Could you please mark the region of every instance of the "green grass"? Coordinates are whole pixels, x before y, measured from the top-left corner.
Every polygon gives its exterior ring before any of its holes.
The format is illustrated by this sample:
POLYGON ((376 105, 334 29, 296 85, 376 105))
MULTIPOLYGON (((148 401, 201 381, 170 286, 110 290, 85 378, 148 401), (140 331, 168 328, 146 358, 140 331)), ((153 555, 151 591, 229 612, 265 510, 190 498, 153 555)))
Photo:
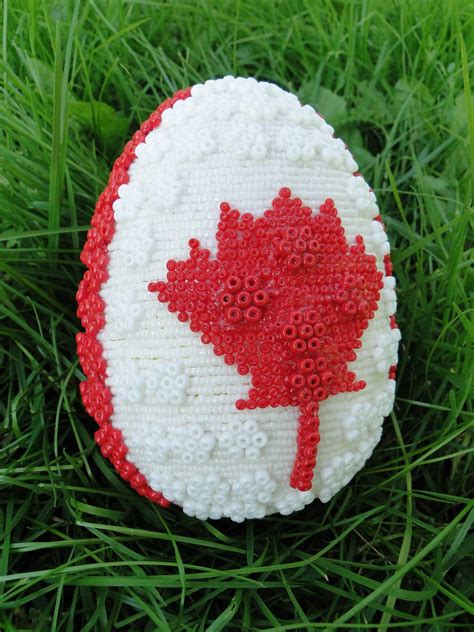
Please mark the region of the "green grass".
POLYGON ((474 607, 472 468, 473 289, 472 256, 474 145, 473 99, 470 92, 474 47, 474 5, 472 0, 378 1, 255 0, 150 2, 3 0, 0 124, 1 255, 0 298, 2 427, 0 473, 1 490, 0 625, 1 631, 302 630, 468 630, 474 607), (82 377, 75 354, 75 290, 84 270, 78 258, 95 202, 122 145, 159 102, 179 88, 232 72, 274 81, 321 110, 352 149, 368 182, 375 188, 391 240, 399 293, 399 320, 402 331, 397 405, 385 424, 383 440, 362 472, 326 506, 316 502, 300 513, 237 525, 224 521, 204 523, 186 516, 178 508, 160 509, 132 492, 100 455, 91 438, 96 426, 83 410, 77 387, 82 377))

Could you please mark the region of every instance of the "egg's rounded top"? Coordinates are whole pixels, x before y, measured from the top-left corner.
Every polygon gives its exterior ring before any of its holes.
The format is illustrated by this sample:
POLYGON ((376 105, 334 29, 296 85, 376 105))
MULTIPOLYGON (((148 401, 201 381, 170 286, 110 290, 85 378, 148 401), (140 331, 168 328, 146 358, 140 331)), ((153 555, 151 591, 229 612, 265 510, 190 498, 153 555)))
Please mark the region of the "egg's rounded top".
POLYGON ((289 514, 317 498, 325 503, 359 471, 380 439, 383 419, 393 407, 399 331, 395 321, 396 301, 389 246, 373 191, 365 182, 350 151, 318 113, 276 85, 251 78, 224 77, 182 91, 163 103, 137 132, 113 167, 108 186, 99 198, 81 258, 88 268, 78 290, 78 314, 86 331, 77 335, 79 358, 87 379, 80 385, 84 404, 100 427, 95 437, 103 453, 139 493, 162 505, 173 502, 200 519, 228 517, 237 522, 276 513, 289 514))

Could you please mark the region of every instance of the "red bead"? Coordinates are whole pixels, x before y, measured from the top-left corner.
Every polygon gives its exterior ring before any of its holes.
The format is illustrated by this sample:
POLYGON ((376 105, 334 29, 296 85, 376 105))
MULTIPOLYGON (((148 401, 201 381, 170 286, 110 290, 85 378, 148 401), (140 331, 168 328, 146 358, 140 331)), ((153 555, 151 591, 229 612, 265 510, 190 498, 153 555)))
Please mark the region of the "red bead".
POLYGON ((241 321, 243 317, 243 313, 241 309, 236 306, 232 306, 226 310, 226 318, 228 322, 233 324, 237 323, 241 321))
POLYGON ((229 292, 224 292, 226 293, 222 293, 219 297, 219 302, 221 306, 225 308, 231 306, 234 302, 234 296, 229 292))
POLYGON ((314 239, 309 240, 307 250, 312 254, 316 254, 319 252, 320 246, 321 248, 320 241, 316 238, 312 238, 314 239))
POLYGON ((314 332, 312 326, 307 323, 303 325, 298 328, 298 336, 304 339, 308 339, 312 337, 314 332))
POLYGON ((259 280, 256 276, 250 275, 245 278, 244 283, 245 289, 250 292, 254 292, 259 286, 260 284, 259 280))
POLYGON ((324 334, 326 330, 326 328, 323 323, 318 323, 313 327, 315 336, 319 338, 321 338, 324 334))
POLYGON ((302 388, 298 393, 298 398, 301 403, 307 402, 311 400, 312 396, 312 394, 311 389, 307 388, 302 388))
POLYGON ((269 300, 269 295, 266 291, 262 290, 257 290, 253 296, 253 301, 256 306, 261 307, 262 307, 268 304, 269 300))
MULTIPOLYGON (((299 233, 299 235, 306 241, 312 238, 312 231, 310 227, 306 225, 304 225, 300 228, 299 233)), ((309 209, 310 211, 311 213, 311 209, 309 209)))
POLYGON ((298 369, 303 373, 309 373, 313 370, 315 366, 315 361, 311 358, 305 358, 303 359, 298 361, 297 366, 298 364, 298 369))
POLYGON ((250 305, 251 303, 251 297, 250 293, 245 291, 240 291, 237 295, 235 300, 237 305, 241 307, 245 307, 250 305))
POLYGON ((324 387, 316 387, 318 388, 314 389, 314 395, 316 400, 320 401, 326 398, 326 389, 325 391, 324 387))
POLYGON ((297 338, 291 342, 290 348, 292 352, 299 355, 306 351, 307 347, 307 343, 301 338, 297 338))
POLYGON ((290 315, 291 321, 296 325, 300 325, 303 323, 304 319, 303 313, 300 311, 292 311, 290 315))
POLYGON ((292 246, 291 241, 285 239, 278 242, 277 243, 277 249, 279 254, 283 256, 288 255, 291 251, 292 250, 292 246))
POLYGON ((303 375, 295 373, 290 376, 290 378, 291 386, 295 388, 301 388, 305 383, 305 379, 303 375))
POLYGON ((309 268, 313 267, 316 263, 316 258, 313 254, 309 253, 305 253, 303 256, 303 265, 305 268, 309 268))
POLYGON ((317 371, 319 372, 323 371, 326 367, 327 366, 327 362, 325 358, 321 356, 315 359, 315 366, 317 371))
MULTIPOLYGON (((294 227, 289 227, 285 229, 284 234, 285 238, 291 242, 296 239, 298 235, 298 230, 294 227)), ((292 247, 296 246, 292 243, 292 247)))
POLYGON ((228 291, 232 293, 236 293, 242 286, 242 282, 240 278, 239 277, 235 275, 231 275, 226 279, 225 286, 228 291))
POLYGON ((245 319, 249 322, 251 323, 255 323, 259 321, 262 317, 262 313, 260 309, 256 306, 252 306, 245 310, 244 315, 245 319))
POLYGON ((305 322, 306 322, 313 325, 317 322, 318 318, 318 314, 316 310, 312 309, 311 309, 306 312, 305 311, 304 318, 305 322))
POLYGON ((282 335, 282 337, 287 340, 292 340, 296 338, 298 333, 297 328, 293 325, 288 325, 283 328, 282 335))
POLYGON ((313 389, 320 385, 320 378, 318 374, 312 374, 307 377, 306 382, 309 387, 313 389))
POLYGON ((334 376, 331 372, 326 372, 322 374, 321 379, 322 383, 324 386, 328 386, 333 380, 334 376))
POLYGON ((294 245, 295 249, 298 253, 303 253, 305 252, 307 247, 307 241, 301 238, 296 240, 294 245))
POLYGON ((295 270, 301 267, 302 263, 302 259, 301 255, 295 253, 290 255, 289 255, 287 259, 287 264, 289 268, 295 270))

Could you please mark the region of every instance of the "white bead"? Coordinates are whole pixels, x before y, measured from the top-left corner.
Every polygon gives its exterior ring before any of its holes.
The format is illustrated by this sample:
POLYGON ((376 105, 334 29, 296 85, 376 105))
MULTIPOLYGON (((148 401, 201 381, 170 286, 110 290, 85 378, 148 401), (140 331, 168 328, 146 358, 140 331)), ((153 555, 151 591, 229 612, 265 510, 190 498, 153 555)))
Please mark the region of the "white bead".
POLYGON ((183 442, 183 446, 185 450, 191 453, 192 453, 195 448, 195 441, 190 437, 186 437, 183 442))
POLYGON ((204 463, 209 460, 209 451, 206 450, 201 448, 201 449, 196 450, 195 455, 195 459, 197 463, 204 463))
POLYGON ((251 436, 244 432, 237 434, 236 437, 235 442, 238 447, 244 449, 248 447, 252 441, 251 436))
POLYGON ((188 432, 190 436, 194 439, 200 439, 203 435, 203 431, 201 427, 196 424, 192 424, 188 426, 188 432))
POLYGON ((245 449, 245 455, 247 459, 254 460, 258 459, 260 455, 260 449, 252 445, 245 449))
POLYGON ((235 419, 233 420, 232 420, 229 426, 229 431, 235 435, 240 434, 243 430, 243 425, 241 421, 235 419))
POLYGON ((233 445, 227 449, 227 454, 229 458, 234 459, 238 459, 242 458, 243 454, 243 450, 237 446, 233 445))
POLYGON ((216 442, 214 436, 208 433, 207 433, 202 437, 200 438, 199 442, 199 446, 205 450, 207 451, 211 451, 214 447, 216 442))
POLYGON ((224 432, 219 435, 219 446, 224 449, 230 448, 233 444, 234 442, 234 437, 233 433, 229 432, 224 432))
POLYGON ((243 427, 244 432, 252 434, 253 433, 257 432, 258 428, 258 425, 255 420, 248 420, 244 422, 243 427))
POLYGON ((265 145, 261 144, 254 144, 250 151, 252 158, 257 159, 262 159, 266 154, 266 150, 267 152, 265 145))
POLYGON ((268 441, 268 437, 266 433, 261 431, 252 435, 251 442, 252 440, 252 445, 256 447, 261 449, 261 448, 265 447, 268 441))
POLYGON ((180 453, 182 447, 180 441, 177 439, 172 439, 170 444, 170 448, 173 453, 178 454, 180 453))
POLYGON ((168 363, 166 367, 166 371, 169 376, 176 376, 180 371, 180 365, 176 362, 172 362, 174 361, 168 363))
POLYGON ((270 475, 268 471, 264 470, 260 470, 255 472, 255 480, 258 486, 264 486, 270 482, 270 475))
POLYGON ((177 375, 174 381, 174 384, 175 388, 183 388, 187 386, 188 380, 187 376, 183 374, 179 374, 181 375, 177 375))

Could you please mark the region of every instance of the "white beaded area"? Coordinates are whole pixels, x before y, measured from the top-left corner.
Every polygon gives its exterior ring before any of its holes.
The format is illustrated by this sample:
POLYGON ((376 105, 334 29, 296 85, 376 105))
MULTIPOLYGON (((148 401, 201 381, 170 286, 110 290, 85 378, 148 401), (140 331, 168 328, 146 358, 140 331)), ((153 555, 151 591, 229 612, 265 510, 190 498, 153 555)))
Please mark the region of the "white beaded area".
POLYGON ((110 247, 109 277, 100 291, 105 303, 106 324, 99 336, 107 363, 107 383, 113 393, 113 426, 121 430, 129 452, 127 456, 147 478, 149 486, 200 519, 228 517, 235 521, 298 510, 316 498, 326 503, 364 464, 381 437, 383 419, 393 407, 395 381, 388 378, 389 366, 397 364, 399 329, 391 329, 389 318, 396 310, 395 279, 385 275, 378 310, 370 322, 351 368, 368 385, 361 391, 332 396, 320 404, 320 440, 312 491, 301 492, 288 486, 295 454, 298 409, 294 407, 237 411, 234 401, 247 396, 251 377, 239 375, 235 366, 228 366, 206 344, 148 291, 148 282, 166 279, 168 259, 187 259, 189 238, 195 237, 215 256, 219 203, 226 201, 239 210, 261 216, 281 187, 287 187, 316 213, 326 198, 333 198, 350 244, 358 233, 364 237, 367 251, 376 256, 378 268, 384 270, 383 257, 391 251, 382 224, 374 218, 379 214, 375 197, 362 177, 353 175, 358 166, 342 141, 333 137, 333 129, 308 106, 301 106, 297 98, 272 84, 249 79, 228 77, 193 87, 190 96, 164 112, 162 122, 136 150, 137 158, 129 169, 130 181, 119 188, 119 198, 114 204, 116 228, 110 247))

